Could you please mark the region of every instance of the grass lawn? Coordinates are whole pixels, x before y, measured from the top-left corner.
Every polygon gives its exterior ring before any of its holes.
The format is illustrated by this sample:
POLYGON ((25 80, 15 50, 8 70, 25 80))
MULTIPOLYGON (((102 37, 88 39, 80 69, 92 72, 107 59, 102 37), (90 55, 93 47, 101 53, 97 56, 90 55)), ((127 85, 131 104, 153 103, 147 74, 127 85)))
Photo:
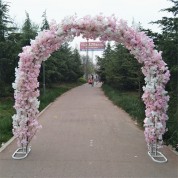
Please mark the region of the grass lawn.
POLYGON ((12 137, 12 116, 15 112, 14 108, 13 110, 14 101, 12 97, 7 97, 9 98, 1 98, 0 101, 0 147, 2 143, 7 141, 8 140, 12 137))
POLYGON ((102 86, 102 88, 108 98, 116 105, 120 107, 128 113, 133 119, 137 121, 138 124, 142 127, 143 127, 143 121, 145 117, 145 107, 143 102, 139 97, 139 93, 135 92, 126 92, 118 91, 118 90, 111 87, 105 84, 105 85, 102 86))

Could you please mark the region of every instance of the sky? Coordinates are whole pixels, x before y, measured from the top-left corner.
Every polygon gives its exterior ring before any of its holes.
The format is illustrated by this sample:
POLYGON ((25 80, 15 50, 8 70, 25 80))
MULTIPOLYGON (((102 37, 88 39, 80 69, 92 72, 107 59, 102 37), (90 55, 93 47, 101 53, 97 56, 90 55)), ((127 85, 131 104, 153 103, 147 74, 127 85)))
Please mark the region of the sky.
MULTIPOLYGON (((93 16, 102 13, 106 16, 111 16, 113 13, 119 19, 123 19, 127 21, 130 26, 134 20, 136 23, 140 22, 143 28, 149 28, 153 30, 151 31, 157 32, 161 31, 157 25, 148 24, 149 22, 158 20, 165 16, 171 16, 165 12, 160 12, 161 9, 167 8, 172 6, 173 4, 167 0, 4 0, 5 2, 9 2, 10 7, 9 10, 10 17, 20 26, 22 25, 26 17, 25 11, 29 13, 30 19, 34 22, 40 25, 42 21, 42 14, 46 9, 47 18, 49 22, 53 19, 58 23, 60 23, 62 19, 68 16, 74 15, 76 13, 79 18, 81 18, 86 15, 90 15, 93 16)), ((73 44, 75 43, 75 46, 79 46, 79 40, 75 40, 73 44)), ((85 40, 80 39, 84 42, 85 40)))

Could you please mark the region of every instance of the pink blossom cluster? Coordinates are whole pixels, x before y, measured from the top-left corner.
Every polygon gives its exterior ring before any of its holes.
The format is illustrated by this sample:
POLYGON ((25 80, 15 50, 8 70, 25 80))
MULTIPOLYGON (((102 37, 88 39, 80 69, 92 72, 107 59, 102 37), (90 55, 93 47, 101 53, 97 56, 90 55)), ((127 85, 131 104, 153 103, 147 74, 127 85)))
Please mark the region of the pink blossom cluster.
POLYGON ((38 123, 37 119, 39 104, 40 103, 37 98, 39 95, 39 89, 38 91, 39 84, 37 78, 38 78, 42 61, 46 60, 50 55, 53 52, 59 48, 61 43, 63 42, 61 37, 58 37, 56 34, 57 26, 52 22, 50 30, 45 30, 39 33, 35 40, 31 40, 31 46, 23 47, 23 52, 19 54, 20 59, 18 63, 18 68, 15 72, 16 78, 13 84, 13 88, 15 89, 14 98, 15 96, 15 103, 14 108, 16 109, 16 113, 13 117, 13 133, 15 137, 17 137, 19 147, 21 144, 22 147, 27 146, 37 131, 42 126, 38 123))
POLYGON ((145 131, 145 138, 148 145, 155 143, 162 140, 162 136, 166 130, 166 121, 168 117, 166 113, 168 106, 169 97, 165 89, 165 85, 169 80, 170 74, 165 62, 162 60, 161 53, 155 50, 153 40, 148 37, 145 33, 127 25, 126 21, 117 19, 114 15, 110 17, 106 17, 101 14, 94 17, 89 16, 89 15, 79 19, 75 16, 67 17, 58 25, 54 22, 50 25, 50 30, 39 33, 35 40, 31 42, 31 46, 24 47, 23 51, 20 55, 19 67, 16 71, 16 79, 13 85, 15 92, 15 100, 16 98, 15 108, 17 112, 13 117, 13 124, 14 128, 13 131, 20 143, 27 145, 39 127, 39 125, 36 119, 38 112, 39 103, 37 99, 39 95, 38 89, 38 83, 37 79, 42 61, 47 59, 52 52, 58 49, 63 42, 72 40, 76 36, 82 35, 83 38, 90 39, 95 39, 99 37, 101 41, 114 41, 123 44, 135 57, 139 63, 143 64, 142 71, 145 77, 145 86, 143 87, 144 93, 142 97, 146 107, 145 113, 146 117, 144 121, 145 131))

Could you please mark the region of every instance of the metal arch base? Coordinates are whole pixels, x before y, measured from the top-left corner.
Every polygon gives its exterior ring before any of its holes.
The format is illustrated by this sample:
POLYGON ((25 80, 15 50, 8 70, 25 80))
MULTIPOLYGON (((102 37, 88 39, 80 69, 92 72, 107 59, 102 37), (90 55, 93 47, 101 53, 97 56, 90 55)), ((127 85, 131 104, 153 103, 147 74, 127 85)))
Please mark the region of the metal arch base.
POLYGON ((155 153, 150 153, 152 152, 148 151, 148 154, 154 162, 160 163, 164 163, 168 161, 167 159, 161 152, 157 151, 155 155, 155 153), (162 160, 159 160, 160 159, 162 160))
POLYGON ((24 147, 26 148, 19 148, 13 153, 12 158, 16 160, 18 160, 23 159, 27 157, 31 150, 31 147, 26 147, 28 148, 24 147))
POLYGON ((148 148, 149 152, 148 150, 148 154, 154 162, 161 163, 166 163, 168 161, 166 157, 162 153, 158 151, 159 146, 155 143, 156 144, 149 145, 148 148))

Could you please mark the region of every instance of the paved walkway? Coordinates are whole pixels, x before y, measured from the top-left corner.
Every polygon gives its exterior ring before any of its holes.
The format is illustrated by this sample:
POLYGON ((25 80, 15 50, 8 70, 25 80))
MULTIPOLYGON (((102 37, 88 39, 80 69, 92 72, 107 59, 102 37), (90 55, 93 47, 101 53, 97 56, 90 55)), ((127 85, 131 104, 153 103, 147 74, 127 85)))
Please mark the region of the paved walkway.
POLYGON ((37 138, 31 142, 32 150, 28 157, 23 160, 14 160, 10 157, 17 147, 15 142, 9 145, 4 151, 0 153, 0 178, 73 178, 178 178, 178 157, 168 149, 165 147, 162 151, 168 159, 167 163, 161 164, 153 162, 147 154, 147 148, 144 139, 143 131, 138 128, 126 113, 112 104, 104 95, 99 87, 92 87, 86 84, 71 90, 60 97, 41 115, 39 120, 43 127, 37 135, 37 138))

